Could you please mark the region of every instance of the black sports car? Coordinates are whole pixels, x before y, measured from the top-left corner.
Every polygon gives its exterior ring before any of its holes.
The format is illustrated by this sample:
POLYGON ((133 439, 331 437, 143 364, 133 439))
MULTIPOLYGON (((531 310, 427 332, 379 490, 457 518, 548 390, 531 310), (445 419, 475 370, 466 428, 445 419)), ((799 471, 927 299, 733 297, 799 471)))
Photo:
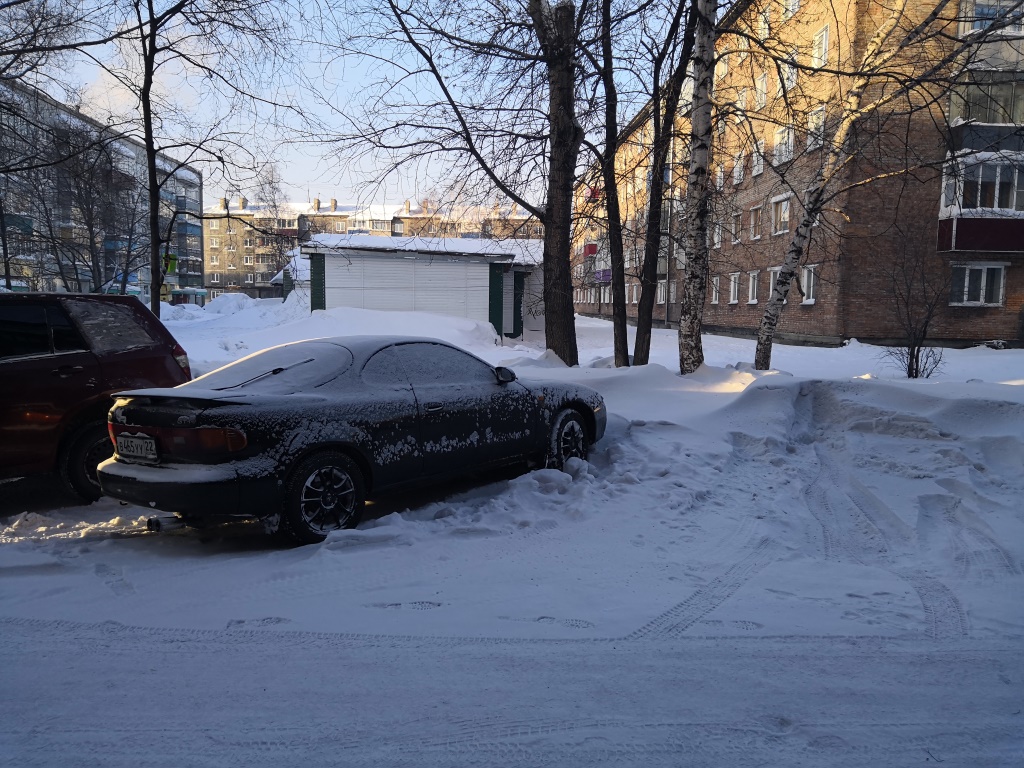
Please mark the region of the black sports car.
POLYGON ((176 514, 186 524, 197 526, 253 517, 302 542, 322 541, 330 530, 356 525, 366 496, 432 483, 485 468, 518 463, 560 468, 569 457, 587 458, 588 447, 603 436, 607 419, 601 395, 587 387, 550 382, 521 383, 509 368, 495 368, 467 352, 437 340, 399 337, 357 336, 300 341, 266 349, 177 387, 121 392, 107 419, 116 454, 97 468, 103 493, 121 500, 176 514))

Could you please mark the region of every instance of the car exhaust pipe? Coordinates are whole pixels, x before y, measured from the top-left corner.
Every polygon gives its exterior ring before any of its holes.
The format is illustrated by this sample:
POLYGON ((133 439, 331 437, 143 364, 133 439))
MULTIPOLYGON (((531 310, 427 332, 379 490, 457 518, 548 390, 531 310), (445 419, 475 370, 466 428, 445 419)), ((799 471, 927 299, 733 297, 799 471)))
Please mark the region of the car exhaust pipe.
POLYGON ((163 532, 180 529, 186 527, 184 522, 178 517, 174 516, 163 516, 161 517, 151 517, 147 519, 147 530, 151 532, 163 532))

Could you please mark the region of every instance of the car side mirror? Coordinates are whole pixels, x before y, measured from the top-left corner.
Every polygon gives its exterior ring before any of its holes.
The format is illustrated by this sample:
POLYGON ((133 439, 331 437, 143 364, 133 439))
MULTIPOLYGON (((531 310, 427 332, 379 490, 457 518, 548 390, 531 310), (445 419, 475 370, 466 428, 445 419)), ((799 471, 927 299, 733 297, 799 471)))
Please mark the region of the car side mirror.
POLYGON ((515 372, 506 367, 496 367, 496 372, 498 383, 504 384, 516 381, 517 378, 515 372))

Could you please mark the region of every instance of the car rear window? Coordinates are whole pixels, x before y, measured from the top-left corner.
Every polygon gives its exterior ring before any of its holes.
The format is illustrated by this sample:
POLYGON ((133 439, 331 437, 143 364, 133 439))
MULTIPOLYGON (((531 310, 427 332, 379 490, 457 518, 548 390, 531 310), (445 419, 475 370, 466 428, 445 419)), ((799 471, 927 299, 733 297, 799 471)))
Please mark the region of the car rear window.
POLYGON ((125 304, 67 299, 63 302, 68 312, 75 320, 87 338, 93 351, 99 353, 122 351, 155 345, 161 342, 138 320, 134 310, 125 304))
POLYGON ((200 377, 180 387, 233 392, 258 392, 262 394, 290 394, 312 390, 334 379, 348 370, 352 363, 352 355, 346 348, 330 343, 304 342, 284 345, 259 352, 200 377))

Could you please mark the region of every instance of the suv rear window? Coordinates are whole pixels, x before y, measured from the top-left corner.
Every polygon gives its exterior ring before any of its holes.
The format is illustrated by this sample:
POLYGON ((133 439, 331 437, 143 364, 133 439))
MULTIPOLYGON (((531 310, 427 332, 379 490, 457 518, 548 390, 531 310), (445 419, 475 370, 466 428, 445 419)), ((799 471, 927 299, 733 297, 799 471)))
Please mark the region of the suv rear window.
POLYGON ((137 318, 135 312, 128 306, 120 304, 69 299, 64 301, 65 307, 78 324, 88 339, 93 351, 99 353, 122 351, 130 349, 155 345, 159 342, 137 318))
POLYGON ((44 308, 40 305, 29 305, 25 306, 0 306, 0 359, 46 354, 50 353, 50 344, 44 308))

